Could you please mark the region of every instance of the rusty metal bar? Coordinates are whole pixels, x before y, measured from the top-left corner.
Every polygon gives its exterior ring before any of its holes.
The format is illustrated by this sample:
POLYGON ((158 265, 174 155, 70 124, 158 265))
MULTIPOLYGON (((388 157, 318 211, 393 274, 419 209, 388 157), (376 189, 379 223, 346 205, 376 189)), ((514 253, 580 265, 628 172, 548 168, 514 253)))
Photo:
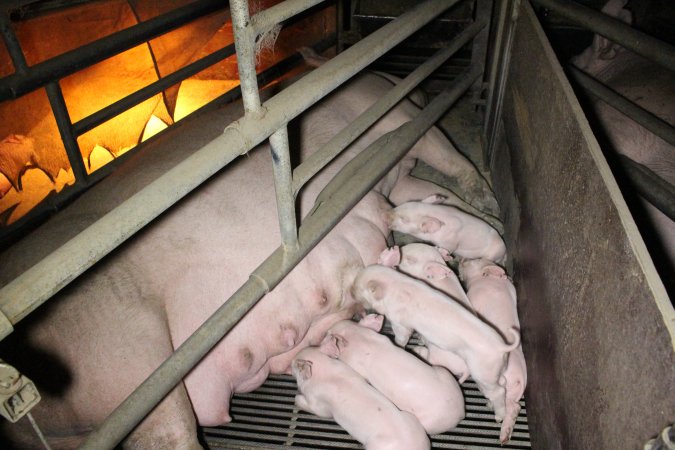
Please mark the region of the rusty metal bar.
POLYGON ((0 79, 0 101, 15 98, 44 86, 53 80, 64 78, 78 71, 145 42, 193 20, 226 7, 226 3, 220 0, 200 0, 166 14, 128 28, 74 50, 65 53, 32 66, 24 73, 16 73, 0 79))
POLYGON ((595 10, 572 2, 564 2, 557 0, 531 0, 536 4, 551 10, 565 18, 609 39, 617 43, 639 55, 643 56, 675 72, 675 47, 641 32, 622 22, 595 10))
POLYGON ((358 165, 349 181, 336 190, 329 184, 326 188, 332 194, 304 220, 299 230, 301 246, 282 268, 285 255, 282 245, 255 270, 245 284, 231 297, 201 326, 110 415, 99 429, 90 436, 81 449, 103 449, 115 447, 185 375, 214 346, 233 328, 243 315, 255 305, 260 298, 276 286, 283 278, 372 188, 386 174, 400 161, 415 143, 468 88, 482 73, 482 68, 473 68, 470 72, 460 79, 452 88, 441 93, 412 121, 381 137, 370 146, 376 149, 372 158, 364 165, 358 165))

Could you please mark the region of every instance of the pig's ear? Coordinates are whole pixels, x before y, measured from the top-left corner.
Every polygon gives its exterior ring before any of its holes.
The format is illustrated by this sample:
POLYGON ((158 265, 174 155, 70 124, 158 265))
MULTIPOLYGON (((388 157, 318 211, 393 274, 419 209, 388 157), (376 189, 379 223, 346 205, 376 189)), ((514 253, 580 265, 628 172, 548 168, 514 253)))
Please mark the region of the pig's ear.
POLYGON ((444 264, 432 261, 426 264, 424 268, 424 272, 427 279, 434 280, 438 280, 446 278, 450 275, 451 269, 444 264))
POLYGON ((293 364, 295 367, 297 375, 301 380, 305 381, 311 378, 312 374, 312 362, 308 360, 298 359, 293 362, 293 364))
POLYGON ((508 277, 507 276, 503 268, 500 267, 495 265, 491 265, 484 268, 482 273, 484 278, 485 277, 489 276, 501 279, 505 279, 508 277))
POLYGON ((386 249, 379 255, 378 260, 378 264, 390 267, 394 267, 399 265, 400 261, 400 251, 398 245, 390 248, 386 249))
POLYGON ((384 316, 379 314, 369 314, 358 322, 363 326, 371 329, 378 332, 380 331, 383 325, 384 321, 384 316))
POLYGON ((323 340, 320 345, 320 351, 325 354, 333 358, 338 358, 340 354, 340 349, 339 349, 337 336, 332 334, 328 334, 323 340))
POLYGON ((426 233, 433 233, 438 231, 443 226, 443 222, 436 218, 428 216, 425 216, 421 222, 419 227, 421 232, 426 233))
POLYGON ((439 253, 445 261, 453 261, 454 259, 450 252, 447 249, 440 247, 437 246, 436 248, 439 253))
POLYGON ((372 298, 377 301, 384 299, 384 286, 380 283, 374 280, 372 280, 367 283, 367 287, 368 291, 372 294, 372 298))
POLYGON ((442 202, 446 200, 446 197, 442 195, 438 194, 434 194, 429 196, 422 200, 422 203, 431 204, 439 204, 444 203, 442 202))

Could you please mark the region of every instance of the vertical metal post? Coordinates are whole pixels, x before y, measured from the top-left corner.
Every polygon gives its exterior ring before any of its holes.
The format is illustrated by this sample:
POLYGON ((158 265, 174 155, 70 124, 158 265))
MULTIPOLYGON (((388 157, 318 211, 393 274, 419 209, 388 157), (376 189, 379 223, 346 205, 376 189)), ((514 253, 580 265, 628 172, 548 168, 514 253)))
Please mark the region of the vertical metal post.
POLYGON ((4 39, 6 46, 11 58, 16 72, 21 73, 25 73, 28 68, 26 60, 16 36, 11 26, 8 15, 8 10, 0 11, 0 32, 4 39))
POLYGON ((279 219, 282 244, 286 254, 296 252, 298 248, 297 229, 295 203, 294 196, 292 190, 292 177, 287 126, 284 126, 271 135, 269 139, 270 143, 273 165, 278 217, 279 219))
POLYGON ((489 77, 486 116, 484 127, 483 157, 485 164, 489 166, 494 150, 501 113, 513 38, 515 34, 515 30, 520 6, 520 0, 510 0, 497 3, 500 5, 494 51, 489 77))
MULTIPOLYGON (((489 24, 473 39, 472 49, 471 64, 475 66, 481 66, 486 67, 486 62, 488 39, 490 27, 489 25, 490 21, 493 0, 475 0, 474 22, 483 22, 489 24)), ((482 96, 485 85, 485 74, 472 86, 472 93, 473 103, 477 105, 486 104, 482 96)))
MULTIPOLYGON (((287 252, 295 252, 298 248, 295 204, 292 192, 292 177, 287 129, 285 125, 270 136, 270 146, 273 165, 278 217, 283 248, 287 252)), ((257 34, 251 21, 247 2, 240 0, 231 0, 231 11, 240 80, 245 113, 254 117, 261 117, 264 113, 260 101, 255 66, 255 56, 254 41, 257 34)))
POLYGON ((55 118, 75 179, 76 184, 85 184, 88 176, 81 153, 74 134, 72 125, 61 89, 57 81, 53 81, 46 85, 46 90, 55 118))
POLYGON ((337 0, 336 5, 336 53, 341 53, 344 48, 344 16, 345 12, 344 3, 345 0, 337 0))
POLYGON ((245 112, 247 114, 252 114, 258 116, 262 114, 262 110, 256 77, 254 41, 256 37, 251 24, 247 0, 230 0, 230 8, 237 58, 238 69, 245 112))

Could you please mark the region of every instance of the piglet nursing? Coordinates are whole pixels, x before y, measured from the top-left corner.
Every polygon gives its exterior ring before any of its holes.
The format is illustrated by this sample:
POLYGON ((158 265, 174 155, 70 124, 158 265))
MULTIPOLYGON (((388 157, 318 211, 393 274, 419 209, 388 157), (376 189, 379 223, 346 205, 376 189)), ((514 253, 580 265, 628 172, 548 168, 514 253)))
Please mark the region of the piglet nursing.
MULTIPOLYGON (((505 336, 510 329, 520 329, 516 303, 517 299, 515 288, 503 269, 488 260, 482 259, 463 261, 459 267, 459 273, 467 288, 467 293, 478 314, 495 327, 505 336)), ((522 348, 520 345, 509 354, 507 365, 503 375, 506 381, 506 414, 501 428, 500 441, 504 442, 508 441, 520 410, 519 401, 523 396, 527 381, 527 372, 522 348)))
POLYGON ((433 195, 426 198, 421 202, 409 202, 398 206, 386 214, 386 220, 390 229, 409 234, 424 241, 430 242, 449 251, 450 253, 467 258, 486 258, 502 264, 506 258, 506 247, 499 233, 485 221, 466 213, 455 207, 438 204, 443 201, 443 196, 433 195))
POLYGON ((451 430, 464 418, 464 401, 462 393, 457 383, 444 368, 429 366, 404 350, 393 345, 389 338, 379 333, 384 319, 383 315, 370 314, 358 323, 350 320, 341 321, 332 327, 321 345, 321 351, 346 363, 389 399, 400 409, 414 414, 429 434, 436 434, 451 430))
POLYGON ((362 270, 356 277, 352 290, 354 298, 388 318, 395 334, 395 340, 398 345, 405 345, 415 329, 426 342, 457 354, 466 362, 471 375, 483 393, 493 405, 497 421, 501 421, 505 414, 505 401, 504 380, 502 375, 506 362, 506 354, 519 346, 519 334, 514 330, 510 331, 515 341, 509 345, 505 344, 503 339, 495 330, 464 307, 437 290, 420 281, 382 265, 371 265, 362 270))
POLYGON ((367 450, 422 450, 430 448, 430 441, 423 427, 413 415, 407 412, 401 411, 382 394, 374 388, 361 376, 343 362, 325 355, 316 347, 308 347, 299 352, 292 364, 292 370, 298 384, 299 393, 295 400, 297 407, 322 417, 332 418, 353 437, 364 445, 367 450))

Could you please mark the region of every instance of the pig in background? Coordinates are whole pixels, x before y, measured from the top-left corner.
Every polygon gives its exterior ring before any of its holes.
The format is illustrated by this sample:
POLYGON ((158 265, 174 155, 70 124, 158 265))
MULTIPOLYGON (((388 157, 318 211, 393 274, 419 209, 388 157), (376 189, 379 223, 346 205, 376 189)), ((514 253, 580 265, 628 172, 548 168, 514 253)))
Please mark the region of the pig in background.
MULTIPOLYGON (((595 35, 591 46, 572 59, 572 63, 618 93, 652 113, 671 125, 675 125, 675 73, 654 63, 599 35, 595 35)), ((610 163, 615 159, 607 149, 620 153, 647 167, 671 185, 675 185, 675 147, 600 100, 591 102, 586 112, 610 163)), ((629 189, 623 189, 633 215, 641 230, 644 239, 664 283, 671 294, 675 287, 673 283, 675 272, 675 222, 645 200, 640 198, 629 189)), ((627 0, 611 0, 601 9, 604 13, 630 24, 632 20, 632 13, 626 8, 627 0)), ((614 173, 620 178, 620 169, 614 173)))
MULTIPOLYGON (((33 412, 50 443, 57 448, 75 447, 145 378, 238 288, 267 255, 280 244, 269 150, 264 146, 230 165, 56 295, 38 311, 17 326, 15 333, 0 344, 0 355, 41 386, 43 399, 33 412)), ((132 449, 162 445, 166 448, 199 448, 195 426, 220 424, 230 420, 229 403, 232 393, 250 391, 262 384, 270 371, 285 372, 300 347, 314 343, 334 322, 351 317, 360 307, 350 295, 353 278, 361 268, 376 261, 389 233, 382 214, 392 208, 386 198, 407 197, 399 182, 411 187, 417 181, 408 174, 417 157, 451 177, 470 180, 467 190, 476 205, 494 212, 496 202, 485 182, 467 160, 459 155, 438 129, 432 129, 410 152, 403 164, 393 169, 281 283, 260 301, 127 438, 122 447, 132 449)), ((138 173, 156 174, 147 168, 162 166, 170 155, 206 142, 222 133, 222 111, 201 115, 198 129, 160 136, 146 151, 156 162, 135 172, 136 158, 84 195, 31 236, 31 240, 19 243, 1 255, 3 285, 48 252, 63 233, 74 233, 107 204, 118 200, 128 188, 125 177, 138 184, 138 173)), ((386 79, 364 73, 311 109, 291 125, 291 134, 302 161, 392 86, 386 79)), ((306 216, 319 192, 347 161, 379 136, 413 117, 418 109, 405 100, 304 187, 299 200, 299 217, 306 216)), ((2 425, 1 432, 13 434, 19 448, 39 447, 30 431, 2 425)))

